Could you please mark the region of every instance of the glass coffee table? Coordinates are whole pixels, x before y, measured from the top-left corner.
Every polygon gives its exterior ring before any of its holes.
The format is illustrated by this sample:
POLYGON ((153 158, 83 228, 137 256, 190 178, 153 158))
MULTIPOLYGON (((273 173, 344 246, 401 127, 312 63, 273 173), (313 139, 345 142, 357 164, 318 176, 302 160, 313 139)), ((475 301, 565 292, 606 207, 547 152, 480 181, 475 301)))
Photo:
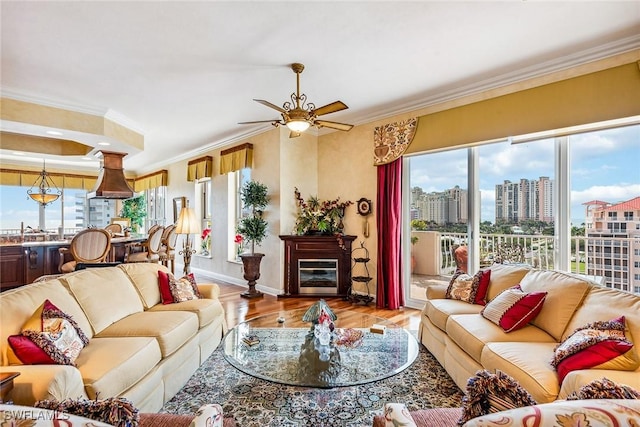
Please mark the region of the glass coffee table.
POLYGON ((414 362, 419 352, 419 345, 415 337, 398 325, 385 319, 349 310, 334 310, 337 317, 331 341, 328 346, 322 346, 314 336, 311 323, 302 322, 306 309, 270 313, 239 324, 225 335, 222 345, 225 359, 236 368, 249 375, 273 382, 290 385, 324 388, 359 385, 387 378, 404 370, 414 362), (372 325, 383 325, 384 333, 370 332, 372 325))

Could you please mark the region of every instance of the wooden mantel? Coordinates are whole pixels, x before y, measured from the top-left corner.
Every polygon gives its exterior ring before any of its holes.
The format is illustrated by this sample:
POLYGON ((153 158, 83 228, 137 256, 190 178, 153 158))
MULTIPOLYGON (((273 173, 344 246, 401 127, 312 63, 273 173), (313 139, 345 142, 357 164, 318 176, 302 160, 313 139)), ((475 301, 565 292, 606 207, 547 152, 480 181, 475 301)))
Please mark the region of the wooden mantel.
POLYGON ((284 293, 278 297, 328 297, 347 297, 351 282, 351 261, 352 243, 357 237, 352 235, 339 236, 329 235, 279 235, 280 239, 284 241, 284 293), (337 293, 328 293, 300 294, 298 263, 302 259, 311 259, 320 260, 325 259, 338 260, 338 286, 337 293))

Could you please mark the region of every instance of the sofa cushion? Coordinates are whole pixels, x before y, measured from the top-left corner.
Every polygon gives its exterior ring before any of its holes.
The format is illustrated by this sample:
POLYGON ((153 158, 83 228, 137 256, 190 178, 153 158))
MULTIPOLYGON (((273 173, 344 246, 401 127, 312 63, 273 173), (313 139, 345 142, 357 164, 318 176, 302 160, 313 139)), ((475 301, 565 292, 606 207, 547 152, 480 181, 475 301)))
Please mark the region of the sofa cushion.
POLYGON ((574 370, 594 368, 599 369, 630 370, 636 370, 640 365, 633 343, 625 335, 625 326, 624 315, 607 322, 594 322, 579 328, 565 340, 556 347, 552 364, 557 370, 560 382, 562 382, 567 373, 574 370))
POLYGON ((434 300, 427 300, 423 309, 423 313, 427 316, 434 325, 444 331, 446 330, 446 324, 449 317, 454 314, 479 314, 483 307, 480 305, 473 305, 462 302, 462 301, 446 299, 438 299, 434 300))
POLYGON ((640 417, 640 401, 632 400, 606 399, 608 400, 585 400, 563 401, 528 406, 495 414, 490 414, 473 419, 464 424, 463 427, 473 427, 501 425, 508 426, 522 426, 531 423, 541 426, 554 426, 558 425, 569 426, 601 426, 606 425, 629 426, 637 425, 637 421, 640 417))
POLYGON ((177 311, 195 313, 197 316, 200 329, 201 328, 211 323, 216 319, 224 319, 224 310, 221 304, 218 300, 206 299, 198 299, 166 305, 159 304, 151 308, 148 312, 166 312, 177 311))
POLYGON ((161 359, 161 354, 159 346, 156 340, 150 337, 112 337, 100 338, 94 337, 80 355, 77 360, 77 365, 83 377, 87 394, 90 399, 113 397, 121 395, 132 386, 137 383, 154 369, 161 359))
POLYGON ((146 309, 147 309, 159 303, 161 299, 160 293, 158 287, 158 271, 168 273, 169 269, 161 264, 157 263, 124 263, 117 266, 125 272, 137 290, 146 309))
MULTIPOLYGON (((551 357, 553 348, 557 344, 552 337, 540 329, 530 325, 510 333, 506 333, 498 326, 483 317, 479 314, 463 314, 450 316, 446 326, 446 332, 449 338, 455 342, 458 346, 477 362, 481 364, 481 356, 484 346, 489 343, 500 342, 539 342, 550 343, 551 347, 551 352, 549 357, 551 357)), ((549 358, 547 358, 545 363, 549 364, 549 358)))
POLYGON ((489 286, 487 290, 486 300, 490 301, 503 291, 508 288, 518 285, 523 277, 530 271, 531 267, 526 265, 516 264, 518 265, 500 264, 494 264, 489 269, 491 269, 489 286))
POLYGON ((560 399, 565 399, 585 386, 604 377, 618 384, 623 384, 636 390, 640 390, 640 368, 633 372, 625 371, 594 369, 589 369, 572 371, 568 373, 561 385, 560 391, 557 398, 560 399))
POLYGON ((592 286, 591 282, 577 276, 563 272, 548 270, 531 270, 520 282, 521 289, 526 292, 548 292, 542 310, 531 322, 551 335, 559 342, 570 320, 588 293, 592 286))
POLYGON ((472 419, 486 414, 499 412, 511 409, 534 405, 537 403, 527 391, 512 377, 500 371, 498 371, 494 374, 486 370, 480 370, 473 377, 469 378, 462 401, 462 414, 458 423, 463 423, 472 419))
POLYGON ((120 267, 107 267, 103 268, 87 269, 64 276, 61 280, 67 283, 69 288, 82 308, 93 328, 94 333, 98 333, 113 323, 131 314, 143 311, 142 301, 136 289, 125 272, 120 267))
POLYGON ((148 311, 140 313, 135 313, 120 320, 114 323, 100 332, 96 337, 153 337, 158 341, 163 359, 173 353, 196 334, 199 328, 197 316, 192 313, 183 311, 165 312, 157 312, 148 311))
MULTIPOLYGON (((525 342, 518 340, 518 342, 495 342, 489 343, 484 347, 481 357, 481 363, 484 368, 490 371, 499 370, 516 379, 531 395, 539 404, 556 400, 560 388, 554 368, 550 365, 549 361, 553 354, 553 350, 557 343, 552 342, 525 342)), ((526 329, 535 327, 529 325, 526 329)), ((513 334, 520 332, 516 330, 513 334)))
POLYGON ((512 332, 525 326, 538 315, 542 308, 546 296, 546 292, 537 292, 527 293, 522 291, 518 285, 507 289, 490 301, 481 312, 482 316, 499 326, 506 332, 512 332))

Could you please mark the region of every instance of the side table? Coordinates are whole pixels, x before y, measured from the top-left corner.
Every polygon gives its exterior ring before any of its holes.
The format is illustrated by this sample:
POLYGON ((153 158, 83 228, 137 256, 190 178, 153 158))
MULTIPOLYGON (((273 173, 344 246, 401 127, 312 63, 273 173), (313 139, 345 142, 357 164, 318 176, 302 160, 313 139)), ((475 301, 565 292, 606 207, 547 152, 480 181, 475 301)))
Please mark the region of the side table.
POLYGON ((0 403, 4 403, 6 397, 13 388, 14 384, 13 383, 14 378, 15 378, 21 374, 18 372, 2 372, 0 375, 0 403))

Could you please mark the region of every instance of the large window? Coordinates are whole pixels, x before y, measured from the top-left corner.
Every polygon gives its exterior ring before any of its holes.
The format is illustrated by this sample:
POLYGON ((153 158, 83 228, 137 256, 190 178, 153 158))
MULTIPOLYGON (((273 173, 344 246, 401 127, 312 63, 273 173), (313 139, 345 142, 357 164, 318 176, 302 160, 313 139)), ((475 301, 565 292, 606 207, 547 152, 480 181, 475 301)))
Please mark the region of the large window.
POLYGON ((228 225, 228 261, 238 261, 238 256, 245 248, 244 242, 237 242, 237 229, 240 219, 251 213, 243 206, 241 196, 241 191, 244 184, 251 180, 251 168, 245 168, 240 170, 228 173, 228 225))
POLYGON ((145 224, 147 231, 154 225, 159 225, 164 226, 166 218, 165 210, 166 200, 166 186, 158 186, 160 187, 150 188, 145 190, 146 210, 145 224))
MULTIPOLYGON (((408 157, 405 162, 410 172, 407 216, 413 245, 406 243, 416 261, 410 288, 420 287, 420 281, 450 276, 457 266, 453 253, 457 246, 468 245, 469 266, 474 270, 495 262, 523 262, 538 268, 563 270, 586 275, 612 287, 632 291, 640 285, 633 283, 638 272, 630 258, 636 254, 637 236, 629 234, 637 228, 637 217, 627 203, 640 196, 640 174, 636 173, 640 157, 640 125, 615 128, 522 142, 517 139, 474 147, 408 157), (429 262, 428 253, 437 253, 435 261, 429 262)), ((422 297, 423 289, 413 293, 422 297)))
POLYGON ((198 209, 202 232, 200 238, 200 249, 198 250, 198 254, 204 256, 211 256, 211 244, 212 236, 210 235, 212 223, 211 208, 212 201, 211 198, 211 182, 210 178, 205 180, 200 180, 196 185, 196 194, 200 194, 200 200, 198 204, 198 209))

